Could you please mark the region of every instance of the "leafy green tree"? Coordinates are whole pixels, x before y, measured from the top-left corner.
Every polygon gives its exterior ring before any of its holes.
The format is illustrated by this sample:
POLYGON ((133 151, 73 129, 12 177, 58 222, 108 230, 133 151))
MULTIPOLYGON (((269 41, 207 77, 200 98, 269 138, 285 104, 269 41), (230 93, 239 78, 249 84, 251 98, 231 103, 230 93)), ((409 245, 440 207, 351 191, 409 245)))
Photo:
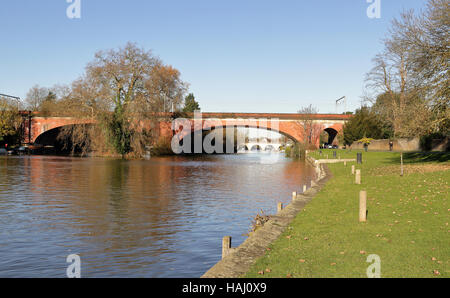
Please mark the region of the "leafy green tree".
POLYGON ((200 110, 200 106, 198 102, 195 99, 195 97, 193 93, 191 93, 187 95, 185 99, 185 105, 183 111, 184 112, 188 113, 192 113, 196 111, 200 110))
POLYGON ((11 137, 17 135, 20 127, 21 119, 17 107, 11 104, 6 100, 0 98, 0 143, 11 137))
POLYGON ((350 145, 359 140, 366 138, 381 139, 387 137, 384 133, 381 125, 375 114, 367 107, 363 107, 357 110, 354 116, 345 124, 344 129, 344 141, 346 145, 350 145))
POLYGON ((111 142, 116 152, 117 153, 123 156, 127 154, 132 151, 131 144, 132 132, 127 126, 127 122, 124 118, 124 113, 116 109, 115 113, 113 113, 112 117, 108 123, 107 123, 110 142, 111 142))

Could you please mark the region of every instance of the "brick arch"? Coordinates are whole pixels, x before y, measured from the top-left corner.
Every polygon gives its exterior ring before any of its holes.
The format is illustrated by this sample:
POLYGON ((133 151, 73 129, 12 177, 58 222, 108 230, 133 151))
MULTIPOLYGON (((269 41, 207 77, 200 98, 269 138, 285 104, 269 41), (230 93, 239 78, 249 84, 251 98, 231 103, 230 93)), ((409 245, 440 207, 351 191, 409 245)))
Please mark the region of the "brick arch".
MULTIPOLYGON (((254 126, 240 125, 236 125, 233 127, 242 128, 251 128, 264 130, 278 133, 284 136, 285 136, 295 142, 299 142, 303 140, 303 136, 300 134, 293 133, 293 132, 286 129, 281 128, 277 130, 273 129, 269 126, 254 126)), ((225 128, 224 126, 215 126, 210 130, 225 128)), ((208 130, 210 129, 203 129, 203 131, 208 130)), ((194 131, 195 130, 191 131, 194 132, 194 131)))
POLYGON ((328 127, 325 128, 328 128, 333 129, 337 131, 339 133, 343 132, 343 129, 344 125, 339 123, 335 124, 334 124, 328 127))
POLYGON ((95 124, 97 121, 90 119, 83 119, 55 117, 47 118, 37 117, 32 119, 32 123, 31 136, 30 143, 35 143, 38 138, 47 132, 59 128, 66 126, 74 125, 89 124, 95 124))
POLYGON ((328 143, 335 143, 335 141, 338 135, 343 132, 343 124, 335 124, 331 125, 325 125, 323 130, 327 132, 329 134, 329 138, 328 143))
MULTIPOLYGON (((199 131, 205 131, 224 128, 229 127, 239 127, 246 128, 244 127, 262 129, 279 133, 287 137, 295 142, 302 142, 304 139, 304 134, 300 125, 298 122, 290 121, 286 122, 286 121, 265 121, 242 119, 244 120, 223 120, 215 119, 217 120, 205 119, 207 120, 202 120, 202 124, 200 128, 196 128, 193 120, 190 121, 191 129, 188 133, 182 134, 180 140, 189 134, 199 131)), ((182 133, 178 130, 174 130, 173 135, 182 133)))

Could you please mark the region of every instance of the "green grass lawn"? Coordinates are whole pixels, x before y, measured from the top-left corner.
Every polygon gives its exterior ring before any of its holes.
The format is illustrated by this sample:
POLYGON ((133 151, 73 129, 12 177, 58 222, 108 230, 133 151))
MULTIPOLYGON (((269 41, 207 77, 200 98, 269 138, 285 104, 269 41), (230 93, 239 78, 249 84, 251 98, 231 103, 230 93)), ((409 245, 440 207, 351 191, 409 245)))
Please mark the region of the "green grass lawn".
MULTIPOLYGON (((267 250, 266 255, 260 258, 245 277, 292 277, 296 278, 309 277, 348 277, 365 278, 367 269, 372 264, 367 262, 368 255, 375 254, 381 258, 381 277, 450 277, 450 243, 449 210, 450 155, 446 153, 419 154, 415 153, 404 154, 405 166, 405 175, 400 178, 400 153, 382 152, 363 152, 363 165, 356 165, 362 172, 362 185, 355 185, 350 163, 345 167, 343 163, 327 165, 334 176, 313 200, 296 218, 280 238, 267 250), (367 206, 368 210, 368 223, 359 223, 359 190, 366 190, 368 194, 367 206)), ((338 150, 341 158, 356 158, 356 151, 350 152, 338 150)), ((315 152, 309 155, 317 159, 323 158, 315 152)), ((331 159, 333 150, 323 150, 331 159)))

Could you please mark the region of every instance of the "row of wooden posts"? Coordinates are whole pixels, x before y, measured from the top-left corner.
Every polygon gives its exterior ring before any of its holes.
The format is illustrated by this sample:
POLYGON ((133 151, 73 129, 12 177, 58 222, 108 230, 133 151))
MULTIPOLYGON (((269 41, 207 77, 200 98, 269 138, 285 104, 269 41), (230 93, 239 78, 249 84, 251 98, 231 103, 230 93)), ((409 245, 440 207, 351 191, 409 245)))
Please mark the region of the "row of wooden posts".
MULTIPOLYGON (((367 211, 368 213, 367 206, 367 191, 362 190, 359 195, 360 199, 359 206, 360 204, 359 211, 359 221, 362 222, 366 222, 367 220, 367 211)), ((355 175, 355 183, 359 185, 361 185, 361 170, 355 170, 355 166, 353 164, 352 169, 352 175, 355 175)), ((404 174, 404 170, 403 153, 401 153, 401 174, 400 174, 403 178, 404 174)), ((343 164, 346 165, 346 162, 343 164)))
MULTIPOLYGON (((230 236, 224 236, 222 242, 222 259, 224 258, 231 253, 234 249, 233 247, 232 249, 232 237, 230 236)), ((284 208, 284 204, 280 202, 277 205, 277 213, 281 212, 284 208)), ((292 201, 296 201, 298 194, 297 192, 293 192, 292 197, 292 201)), ((303 187, 303 193, 306 193, 308 189, 306 184, 303 187)), ((311 187, 315 186, 315 182, 311 181, 311 187)))
MULTIPOLYGON (((362 190, 360 193, 359 198, 360 196, 359 205, 360 205, 359 210, 359 221, 362 222, 366 222, 367 220, 367 191, 362 190)), ((360 185, 361 185, 361 170, 356 170, 355 165, 352 165, 352 175, 355 175, 355 184, 360 185)), ((404 170, 403 153, 401 153, 401 176, 404 176, 404 170)), ((344 163, 345 167, 347 164, 345 161, 344 163)))
MULTIPOLYGON (((359 222, 367 222, 367 191, 360 191, 359 204, 359 222)), ((229 236, 223 237, 222 248, 222 259, 231 253, 233 249, 231 245, 232 238, 229 236)), ((355 177, 355 184, 361 185, 361 169, 356 169, 356 165, 352 165, 351 172, 355 177)), ((277 205, 277 212, 281 212, 284 208, 283 203, 279 202, 277 205)), ((293 192, 293 196, 292 200, 295 201, 298 195, 297 192, 293 192)), ((307 185, 303 185, 303 193, 306 193, 307 189, 307 185)), ((314 187, 314 182, 311 180, 311 187, 314 187)), ((402 160, 402 175, 403 173, 403 158, 402 160)), ((347 166, 347 161, 344 161, 344 166, 347 166)), ((360 162, 362 164, 362 158, 360 162)))
MULTIPOLYGON (((368 214, 367 205, 367 191, 361 189, 359 196, 359 222, 367 222, 367 212, 368 214)), ((233 249, 231 246, 231 242, 232 238, 229 236, 223 237, 222 250, 222 258, 228 255, 233 249)), ((360 169, 356 169, 356 165, 352 165, 351 169, 351 173, 355 176, 355 184, 361 185, 361 177, 362 177, 360 169)), ((404 174, 403 153, 401 155, 401 176, 405 175, 404 174)), ((277 212, 283 211, 284 207, 283 203, 279 202, 277 206, 277 212)), ((297 192, 293 192, 293 201, 297 200, 297 192)), ((358 156, 358 163, 362 164, 362 156, 358 156)), ((307 192, 307 187, 305 184, 303 187, 303 193, 307 192)), ((311 186, 314 187, 314 182, 311 180, 311 186)), ((344 161, 344 166, 347 166, 347 161, 344 161)))
MULTIPOLYGON (((368 213, 367 206, 367 191, 361 190, 360 192, 359 199, 360 197, 359 203, 360 207, 359 208, 359 221, 362 222, 366 222, 367 220, 367 211, 368 213)), ((356 170, 354 164, 352 167, 352 175, 355 175, 355 182, 357 185, 361 185, 361 170, 356 170)), ((404 170, 403 153, 401 153, 401 174, 400 174, 403 178, 404 174, 404 170)), ((346 165, 346 162, 343 164, 346 165)))

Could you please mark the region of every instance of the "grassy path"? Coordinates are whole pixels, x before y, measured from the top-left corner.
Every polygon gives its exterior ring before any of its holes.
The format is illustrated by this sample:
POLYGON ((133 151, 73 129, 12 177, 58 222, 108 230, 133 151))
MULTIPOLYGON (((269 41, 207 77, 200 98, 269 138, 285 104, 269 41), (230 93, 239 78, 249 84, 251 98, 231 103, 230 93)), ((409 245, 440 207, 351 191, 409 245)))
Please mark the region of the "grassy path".
MULTIPOLYGON (((450 241, 449 210, 450 154, 405 154, 405 176, 400 178, 400 154, 388 152, 369 152, 363 154, 364 163, 355 167, 362 170, 362 185, 355 185, 350 162, 346 167, 342 164, 329 164, 333 177, 312 202, 297 217, 286 231, 268 250, 265 256, 258 260, 246 277, 348 277, 365 278, 368 266, 367 257, 373 253, 381 257, 381 277, 450 277, 450 241), (358 223, 359 190, 366 190, 368 194, 368 223, 358 223)), ((338 151, 342 158, 356 158, 356 152, 338 151)), ((311 156, 320 160, 318 153, 314 152, 311 156)), ((332 150, 323 152, 332 158, 332 150)))

